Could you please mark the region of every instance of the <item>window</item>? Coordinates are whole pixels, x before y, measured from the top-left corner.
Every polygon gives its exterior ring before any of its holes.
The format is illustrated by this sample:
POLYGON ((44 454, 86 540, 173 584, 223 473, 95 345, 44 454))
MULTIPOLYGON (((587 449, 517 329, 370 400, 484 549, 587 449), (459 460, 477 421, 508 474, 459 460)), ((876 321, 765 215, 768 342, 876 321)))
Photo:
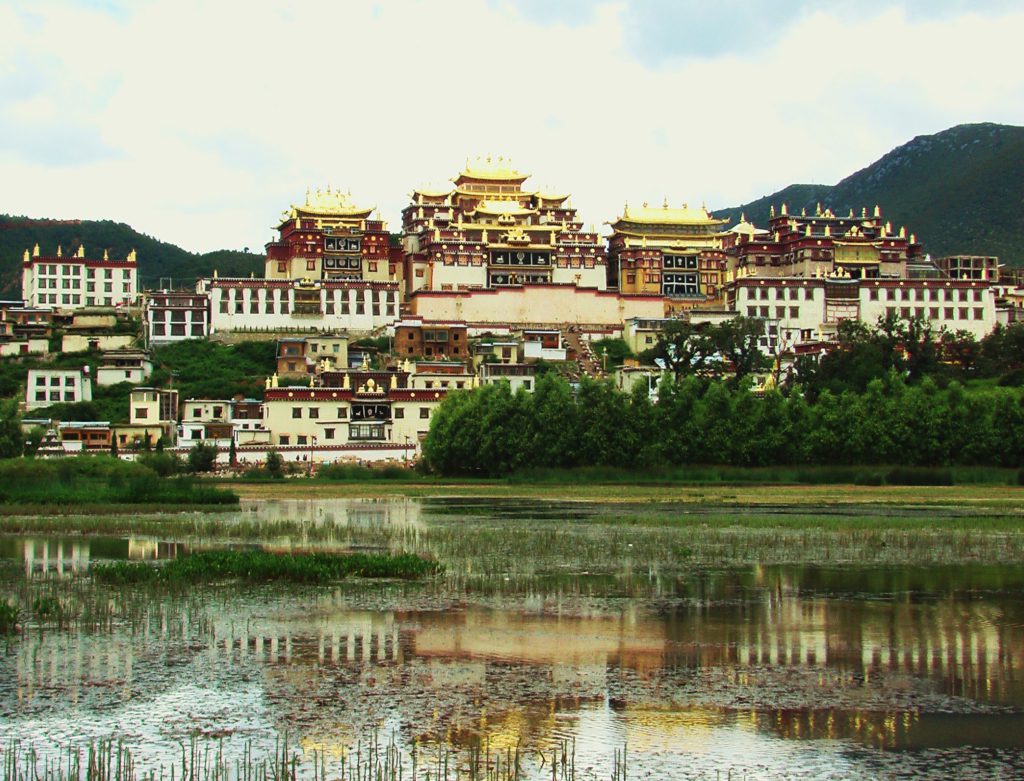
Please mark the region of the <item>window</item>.
POLYGON ((143 407, 141 408, 135 408, 135 418, 140 419, 148 419, 148 408, 143 407))
POLYGON ((959 307, 959 319, 964 319, 964 320, 968 319, 969 315, 969 311, 967 307, 959 307))
POLYGON ((944 319, 950 320, 954 318, 954 311, 952 307, 944 307, 944 319))
POLYGON ((297 435, 297 445, 302 446, 308 444, 308 440, 306 435, 297 435))
POLYGON ((337 417, 340 419, 346 419, 348 416, 348 407, 339 407, 337 410, 337 417))
POLYGON ((871 301, 877 301, 879 298, 877 289, 871 289, 869 292, 869 297, 871 301))
POLYGON ((302 412, 301 408, 297 407, 293 407, 291 411, 293 419, 298 419, 302 417, 302 412))
POLYGON ((775 315, 777 319, 781 319, 785 317, 786 307, 782 306, 775 306, 775 315))
POLYGON ((974 293, 974 302, 983 302, 983 291, 977 289, 974 293))
POLYGON ((799 318, 799 308, 796 306, 791 306, 789 309, 789 314, 790 318, 799 318))
POLYGON ((281 446, 288 446, 290 443, 290 435, 282 435, 279 437, 281 446))
POLYGON ((311 419, 319 419, 319 407, 310 407, 308 417, 311 419))
POLYGON ((280 273, 286 273, 287 265, 285 261, 279 261, 277 264, 277 271, 280 273))
POLYGON ((813 300, 814 296, 814 292, 812 288, 805 288, 805 300, 813 300))
POLYGON ((335 439, 335 428, 324 428, 324 439, 331 440, 335 439))
POLYGON ((41 376, 36 378, 36 385, 39 386, 45 386, 46 384, 46 378, 41 376))
POLYGON ((315 263, 316 263, 314 259, 308 259, 306 263, 306 271, 315 271, 315 263))
POLYGON ((758 312, 757 306, 747 306, 747 317, 756 317, 758 312))
POLYGON ((429 419, 430 415, 430 407, 421 407, 419 413, 420 419, 429 419))
POLYGON ((195 408, 193 411, 193 417, 196 418, 200 418, 202 415, 202 410, 199 408, 195 408))
POLYGON ((929 307, 929 318, 934 320, 939 318, 939 307, 929 307))
POLYGON ((760 306, 760 316, 765 318, 769 317, 769 306, 760 306))
POLYGON ((984 320, 984 312, 983 308, 979 307, 974 307, 974 320, 984 320))
POLYGON ((404 419, 404 408, 400 407, 395 407, 393 410, 393 414, 395 419, 404 419))

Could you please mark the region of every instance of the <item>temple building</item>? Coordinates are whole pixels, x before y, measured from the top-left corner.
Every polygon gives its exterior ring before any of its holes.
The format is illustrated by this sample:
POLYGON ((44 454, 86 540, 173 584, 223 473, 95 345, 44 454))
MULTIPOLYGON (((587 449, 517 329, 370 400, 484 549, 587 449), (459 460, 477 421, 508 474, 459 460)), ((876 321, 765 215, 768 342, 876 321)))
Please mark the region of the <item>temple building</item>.
POLYGON ((104 307, 127 306, 134 302, 139 290, 135 250, 130 251, 124 259, 111 259, 105 249, 101 259, 86 258, 84 246, 80 245, 73 255, 65 256, 59 245, 54 255, 41 255, 37 243, 31 252, 25 249, 22 268, 22 295, 26 306, 63 311, 72 311, 85 307, 104 307))
POLYGON ((307 192, 305 202, 284 212, 277 228, 280 237, 266 245, 265 279, 298 279, 390 282, 395 279, 397 268, 389 259, 390 239, 385 222, 378 217, 370 218, 375 208, 356 206, 349 195, 328 187, 326 191, 307 192))
POLYGON ((397 277, 398 252, 393 260, 386 223, 370 217, 373 208, 356 207, 347 194, 329 189, 307 195, 304 204, 291 206, 278 225, 279 238, 266 245, 265 275, 263 279, 214 277, 201 280, 196 290, 209 298, 209 331, 369 331, 394 322, 400 315, 400 283, 397 277))
POLYGON ((445 291, 557 284, 605 290, 607 283, 605 250, 596 231, 585 232, 567 193, 523 187, 529 175, 518 171, 506 159, 489 157, 471 162, 453 181, 454 187, 432 189, 420 188, 412 193, 412 203, 403 210, 407 288, 410 293, 420 289, 445 291))
POLYGON ((790 214, 785 203, 778 212, 772 207, 767 232, 751 230, 741 233, 731 250, 728 265, 731 279, 748 275, 780 277, 794 276, 803 278, 833 276, 855 279, 910 278, 913 266, 923 260, 923 251, 915 236, 902 227, 897 230, 882 218, 880 207, 876 206, 870 215, 865 207, 857 215, 852 208, 846 216, 839 216, 819 204, 814 214, 790 214))
POLYGON ((726 262, 725 248, 731 244, 734 237, 727 229, 728 220, 715 218, 703 207, 694 210, 684 204, 681 208, 669 207, 667 201, 660 207, 649 207, 645 202, 641 208, 625 206, 622 215, 610 224, 613 232, 609 240, 609 285, 622 293, 664 296, 668 312, 720 299, 722 278, 726 262))

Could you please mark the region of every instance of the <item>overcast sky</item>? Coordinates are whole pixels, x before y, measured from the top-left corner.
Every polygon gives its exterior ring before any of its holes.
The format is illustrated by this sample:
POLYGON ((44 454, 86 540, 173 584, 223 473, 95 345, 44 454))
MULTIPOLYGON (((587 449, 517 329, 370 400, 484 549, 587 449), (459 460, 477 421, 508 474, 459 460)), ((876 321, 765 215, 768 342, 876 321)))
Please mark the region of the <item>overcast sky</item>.
POLYGON ((837 0, 828 3, 683 0, 594 3, 577 0, 426 0, 301 2, 181 0, 7 0, 0 10, 0 212, 42 217, 115 219, 192 250, 262 248, 283 209, 303 198, 306 188, 330 185, 350 190, 358 203, 377 206, 395 231, 412 186, 451 179, 470 155, 508 155, 533 181, 571 192, 584 221, 599 224, 619 214, 624 200, 733 206, 795 182, 834 182, 913 137, 966 122, 1024 123, 1024 2, 1004 0, 837 0))

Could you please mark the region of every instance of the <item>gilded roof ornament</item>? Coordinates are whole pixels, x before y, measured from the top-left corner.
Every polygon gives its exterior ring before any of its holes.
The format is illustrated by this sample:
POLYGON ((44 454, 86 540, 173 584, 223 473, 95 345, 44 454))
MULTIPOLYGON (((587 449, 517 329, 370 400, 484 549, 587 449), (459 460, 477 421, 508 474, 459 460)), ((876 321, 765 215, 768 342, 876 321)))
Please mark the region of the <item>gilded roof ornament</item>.
POLYGON ((58 244, 57 249, 56 256, 58 257, 62 257, 62 246, 58 244))
POLYGON ((85 253, 84 244, 80 244, 76 252, 76 257, 81 258, 85 258, 85 253))
POLYGON ((37 242, 34 246, 32 253, 33 257, 39 257, 40 255, 40 248, 38 243, 37 242))

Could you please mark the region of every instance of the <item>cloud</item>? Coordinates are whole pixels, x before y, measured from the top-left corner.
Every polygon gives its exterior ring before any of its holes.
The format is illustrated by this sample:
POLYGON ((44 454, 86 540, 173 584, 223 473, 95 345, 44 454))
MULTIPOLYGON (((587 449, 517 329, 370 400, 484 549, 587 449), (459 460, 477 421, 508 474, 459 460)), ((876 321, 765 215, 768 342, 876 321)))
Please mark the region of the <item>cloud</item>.
POLYGON ((733 205, 797 181, 834 182, 911 137, 967 121, 1023 122, 1024 77, 1013 56, 1024 28, 1024 14, 1002 3, 888 4, 795 4, 787 12, 734 1, 731 14, 695 4, 559 3, 502 0, 287 3, 282 0, 252 0, 244 5, 183 0, 157 0, 128 4, 42 0, 0 10, 0 26, 9 42, 0 55, 0 179, 19 186, 0 188, 0 211, 58 216, 115 218, 194 250, 259 245, 270 239, 279 212, 318 184, 350 189, 357 202, 377 206, 395 231, 412 186, 454 177, 468 155, 505 154, 534 175, 532 183, 568 190, 587 224, 613 219, 626 199, 733 205))

